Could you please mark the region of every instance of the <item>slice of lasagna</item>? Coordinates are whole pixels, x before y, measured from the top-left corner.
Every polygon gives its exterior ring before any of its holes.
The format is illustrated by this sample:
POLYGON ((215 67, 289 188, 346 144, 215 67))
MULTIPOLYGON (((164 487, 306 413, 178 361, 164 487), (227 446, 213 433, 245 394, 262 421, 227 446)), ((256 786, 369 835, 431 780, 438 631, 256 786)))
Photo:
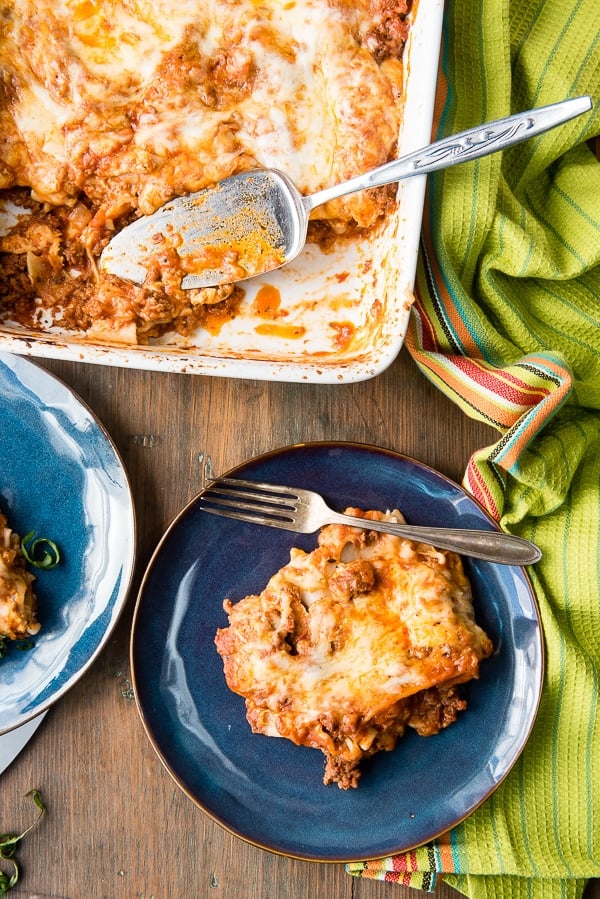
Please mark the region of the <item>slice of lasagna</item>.
POLYGON ((39 632, 40 626, 36 619, 36 604, 32 586, 35 578, 27 569, 24 557, 22 553, 20 537, 9 527, 7 519, 0 510, 0 641, 4 638, 12 640, 25 639, 39 632))
POLYGON ((219 630, 215 640, 229 689, 245 697, 248 721, 255 733, 289 738, 294 743, 320 749, 326 756, 324 782, 345 789, 358 786, 360 761, 381 750, 392 750, 408 726, 424 736, 435 734, 456 720, 457 713, 467 706, 456 686, 478 676, 480 662, 493 652, 491 640, 475 621, 470 587, 459 555, 368 529, 368 519, 403 521, 400 513, 365 512, 352 507, 347 514, 366 518, 365 530, 334 524, 321 529, 316 550, 308 553, 294 547, 288 564, 273 575, 260 595, 249 595, 236 604, 224 600, 230 626, 219 630))

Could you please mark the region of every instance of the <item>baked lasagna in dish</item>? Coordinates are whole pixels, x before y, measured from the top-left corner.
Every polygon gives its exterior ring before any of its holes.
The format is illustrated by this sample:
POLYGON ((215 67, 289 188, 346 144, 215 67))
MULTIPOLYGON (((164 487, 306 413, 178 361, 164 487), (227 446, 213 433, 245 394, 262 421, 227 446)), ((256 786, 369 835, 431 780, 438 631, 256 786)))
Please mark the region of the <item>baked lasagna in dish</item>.
POLYGON ((40 626, 36 619, 36 602, 32 586, 35 578, 27 569, 25 559, 22 553, 20 537, 9 527, 7 519, 0 510, 0 647, 4 639, 15 640, 27 638, 39 632, 40 626))
MULTIPOLYGON (((277 0, 267 3, 250 0, 179 0, 0 0, 0 210, 0 317, 39 331, 51 327, 82 333, 99 342, 144 343, 169 330, 185 335, 234 316, 244 291, 237 286, 182 291, 177 277, 167 277, 137 286, 98 271, 98 256, 116 231, 140 216, 149 214, 174 197, 197 191, 237 172, 263 167, 281 168, 307 195, 393 159, 402 117, 403 52, 410 25, 410 0, 277 0)), ((315 211, 309 238, 326 246, 346 235, 374 227, 393 205, 394 188, 379 188, 330 202, 315 211)))
POLYGON ((214 641, 223 661, 227 687, 245 698, 248 722, 255 733, 287 738, 297 744, 319 749, 326 755, 324 782, 345 789, 358 786, 361 761, 382 750, 392 750, 409 726, 423 736, 433 735, 454 722, 466 705, 458 685, 478 677, 480 662, 493 652, 492 642, 475 621, 471 591, 459 555, 368 529, 368 519, 403 521, 399 512, 385 513, 349 508, 346 513, 365 519, 365 530, 343 525, 329 525, 320 531, 317 548, 308 553, 294 547, 289 563, 276 572, 259 595, 251 595, 234 604, 228 599, 224 604, 230 626, 219 630, 214 641))

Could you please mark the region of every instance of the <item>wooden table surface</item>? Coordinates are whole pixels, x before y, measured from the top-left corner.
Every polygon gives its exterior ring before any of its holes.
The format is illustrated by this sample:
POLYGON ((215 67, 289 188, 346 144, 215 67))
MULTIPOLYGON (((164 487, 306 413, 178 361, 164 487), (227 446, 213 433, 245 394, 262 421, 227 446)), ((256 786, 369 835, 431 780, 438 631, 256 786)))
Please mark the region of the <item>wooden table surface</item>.
MULTIPOLYGON (((90 670, 50 712, 24 751, 1 776, 0 832, 17 829, 33 820, 35 808, 23 794, 38 787, 49 810, 41 823, 21 844, 22 879, 11 895, 18 899, 271 899, 405 899, 425 894, 398 885, 352 878, 340 864, 320 864, 289 859, 258 849, 225 832, 183 794, 161 764, 143 730, 132 694, 128 659, 131 616, 139 581, 151 553, 168 524, 200 488, 200 454, 210 454, 215 474, 262 452, 299 442, 333 439, 370 443, 411 455, 460 482, 470 452, 496 440, 496 432, 469 419, 420 374, 405 351, 379 378, 357 384, 331 386, 256 382, 129 370, 78 363, 37 360, 81 395, 111 434, 127 467, 135 499, 138 528, 137 574, 126 609, 110 641, 90 670)), ((448 899, 460 895, 442 884, 435 895, 448 899)), ((591 884, 585 897, 600 897, 598 884, 591 884)))

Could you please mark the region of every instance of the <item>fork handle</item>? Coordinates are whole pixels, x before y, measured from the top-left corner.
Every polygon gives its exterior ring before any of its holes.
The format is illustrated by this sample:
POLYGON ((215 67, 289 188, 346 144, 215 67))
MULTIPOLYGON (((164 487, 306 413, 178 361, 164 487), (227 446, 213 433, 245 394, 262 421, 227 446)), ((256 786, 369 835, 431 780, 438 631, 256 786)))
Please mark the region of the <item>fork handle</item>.
POLYGON ((497 531, 488 531, 473 529, 458 529, 415 526, 379 521, 373 521, 342 514, 335 516, 335 523, 343 524, 373 530, 424 543, 472 557, 479 558, 498 563, 520 566, 532 564, 540 559, 542 554, 538 547, 524 538, 497 531))

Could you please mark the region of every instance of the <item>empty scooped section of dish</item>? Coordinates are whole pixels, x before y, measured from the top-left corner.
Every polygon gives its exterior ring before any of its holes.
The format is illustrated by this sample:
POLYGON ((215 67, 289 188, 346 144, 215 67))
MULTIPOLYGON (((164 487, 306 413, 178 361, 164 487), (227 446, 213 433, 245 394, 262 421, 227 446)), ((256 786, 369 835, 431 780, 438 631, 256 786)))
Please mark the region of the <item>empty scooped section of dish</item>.
MULTIPOLYGON (((350 363, 378 368, 378 351, 382 361, 385 355, 384 340, 401 340, 412 300, 411 283, 405 280, 400 266, 402 241, 392 238, 389 225, 377 238, 339 243, 334 253, 323 252, 316 244, 309 245, 299 258, 281 270, 244 282, 245 296, 237 316, 209 332, 195 334, 192 339, 195 346, 209 357, 250 359, 290 366, 317 368, 350 363)), ((153 345, 169 349, 172 345, 173 335, 166 335, 153 345)))

